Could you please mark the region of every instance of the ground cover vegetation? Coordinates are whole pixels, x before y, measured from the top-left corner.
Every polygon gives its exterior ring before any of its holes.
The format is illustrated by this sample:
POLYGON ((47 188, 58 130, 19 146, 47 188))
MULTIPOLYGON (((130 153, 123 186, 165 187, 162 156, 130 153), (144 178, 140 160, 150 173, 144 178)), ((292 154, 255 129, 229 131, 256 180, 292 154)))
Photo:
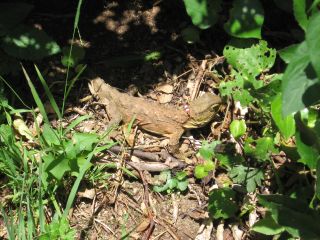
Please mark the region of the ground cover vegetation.
POLYGON ((320 175, 320 120, 319 116, 320 64, 320 1, 294 0, 281 1, 245 0, 195 0, 122 3, 103 1, 96 3, 79 0, 76 4, 57 1, 68 13, 51 14, 39 1, 0 2, 0 227, 0 239, 92 239, 156 239, 196 239, 320 239, 319 221, 320 175), (199 147, 189 139, 188 145, 192 152, 187 162, 177 159, 178 165, 161 162, 153 165, 133 161, 136 153, 130 142, 147 142, 134 126, 135 116, 122 134, 127 138, 114 137, 115 128, 95 128, 101 125, 102 105, 88 99, 87 79, 97 75, 108 74, 108 83, 127 88, 133 81, 142 93, 163 103, 181 103, 189 83, 198 84, 205 91, 209 90, 221 96, 223 102, 211 127, 193 131, 195 137, 202 140, 199 147), (90 22, 99 23, 103 20, 106 28, 81 28, 90 22), (99 38, 99 34, 106 29, 110 42, 99 38), (194 201, 198 212, 196 217, 191 207, 194 201), (174 221, 165 220, 166 213, 173 217, 174 221), (102 53, 104 61, 101 67, 98 59, 102 53), (59 31, 53 27, 55 22, 59 24, 59 31), (146 25, 138 29, 142 21, 146 25), (108 73, 100 72, 103 67, 108 73), (158 77, 154 82, 151 75, 158 77), (146 28, 151 32, 147 37, 146 28), (153 92, 160 88, 158 95, 153 92))

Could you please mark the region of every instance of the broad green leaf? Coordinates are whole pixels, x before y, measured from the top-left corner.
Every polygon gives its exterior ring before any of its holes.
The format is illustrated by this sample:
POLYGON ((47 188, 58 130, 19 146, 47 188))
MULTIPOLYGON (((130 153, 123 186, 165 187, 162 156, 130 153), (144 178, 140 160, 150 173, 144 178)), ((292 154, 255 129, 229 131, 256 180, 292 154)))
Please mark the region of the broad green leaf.
POLYGON ((206 29, 212 26, 217 22, 221 8, 221 0, 184 0, 185 7, 188 14, 191 18, 193 24, 201 29, 206 29))
POLYGON ((295 55, 295 51, 296 53, 298 46, 299 48, 299 44, 293 44, 280 50, 278 52, 282 60, 286 62, 285 63, 289 64, 291 60, 295 55))
POLYGON ((283 136, 287 139, 294 135, 295 131, 295 124, 294 117, 291 115, 289 115, 284 118, 282 116, 282 109, 281 94, 278 94, 276 98, 273 101, 271 105, 271 109, 272 117, 280 131, 283 136))
POLYGON ((293 0, 293 10, 295 18, 300 26, 305 32, 308 25, 308 18, 306 12, 306 0, 293 0))
POLYGON ((318 225, 320 221, 320 217, 317 211, 309 208, 307 202, 302 201, 298 199, 291 198, 287 196, 281 195, 258 195, 259 202, 262 206, 267 207, 270 212, 272 217, 278 225, 283 226, 289 233, 295 237, 301 237, 301 239, 317 239, 320 235, 320 230, 318 225))
POLYGON ((320 27, 320 14, 318 11, 317 13, 312 16, 311 15, 310 21, 307 28, 306 35, 307 48, 310 58, 311 62, 316 73, 317 73, 318 79, 320 79, 320 67, 319 63, 320 61, 320 30, 319 25, 320 27))
POLYGON ((261 28, 263 24, 264 20, 264 11, 262 6, 259 0, 234 0, 233 7, 230 12, 230 18, 224 26, 225 31, 232 36, 240 38, 256 38, 261 39, 261 28))
POLYGON ((235 202, 235 193, 232 189, 228 188, 222 188, 218 189, 214 189, 210 194, 209 197, 209 202, 208 209, 211 216, 215 219, 227 219, 233 217, 238 210, 238 206, 235 202))
POLYGON ((177 189, 181 191, 185 191, 188 187, 188 180, 184 180, 186 181, 178 181, 177 188, 177 189))
POLYGON ((314 146, 305 143, 301 137, 301 133, 298 131, 297 131, 295 136, 296 138, 296 142, 297 150, 301 158, 300 158, 299 162, 301 162, 308 166, 311 169, 315 169, 319 160, 319 153, 314 146))
POLYGON ((276 223, 272 217, 270 216, 266 216, 266 217, 260 220, 253 225, 251 229, 256 232, 258 232, 267 235, 275 235, 279 234, 284 231, 285 231, 285 228, 276 223))
POLYGON ((221 154, 217 154, 216 156, 219 161, 219 164, 229 169, 231 169, 233 166, 238 165, 244 162, 244 158, 241 155, 229 153, 227 152, 228 153, 221 154))
POLYGON ((48 56, 50 56, 60 52, 60 48, 57 43, 50 38, 45 32, 29 26, 22 25, 13 29, 4 37, 1 45, 4 51, 8 54, 17 58, 29 60, 38 60, 48 56))
POLYGON ((14 2, 10 3, 9 1, 5 3, 0 3, 0 36, 1 36, 7 33, 7 32, 25 19, 33 8, 33 5, 21 2, 14 2))
POLYGON ((92 151, 93 147, 93 144, 97 143, 99 140, 99 135, 92 133, 78 133, 78 132, 73 135, 73 144, 79 149, 79 153, 82 151, 86 150, 87 151, 92 151))
POLYGON ((58 133, 47 123, 44 123, 42 135, 48 145, 51 146, 56 145, 56 146, 60 145, 60 141, 58 137, 58 133))
POLYGON ((283 76, 282 85, 282 112, 284 117, 288 115, 298 111, 313 104, 320 99, 320 95, 318 94, 320 90, 320 85, 317 80, 309 58, 307 45, 306 42, 301 43, 296 52, 295 57, 291 59, 290 63, 286 69, 283 76))
POLYGON ((243 119, 241 120, 233 120, 231 124, 230 125, 230 129, 231 133, 235 138, 239 138, 240 137, 244 134, 245 134, 246 130, 246 125, 244 120, 243 119))

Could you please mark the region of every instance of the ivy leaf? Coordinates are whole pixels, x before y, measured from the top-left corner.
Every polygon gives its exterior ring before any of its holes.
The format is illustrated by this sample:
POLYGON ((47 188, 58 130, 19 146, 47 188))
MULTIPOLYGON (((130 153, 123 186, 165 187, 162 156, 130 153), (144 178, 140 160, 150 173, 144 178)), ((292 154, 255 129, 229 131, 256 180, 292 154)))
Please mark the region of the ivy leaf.
POLYGON ((240 137, 244 134, 245 134, 246 130, 246 125, 244 120, 243 119, 241 120, 233 120, 231 124, 230 125, 230 129, 231 133, 235 138, 239 138, 240 137))
POLYGON ((229 173, 229 175, 232 179, 234 183, 245 185, 248 192, 254 192, 257 186, 261 186, 261 182, 264 178, 263 172, 261 169, 249 168, 242 165, 238 165, 240 166, 233 167, 229 173))
POLYGON ((240 38, 261 38, 261 28, 263 24, 264 20, 264 11, 262 6, 259 0, 235 0, 233 3, 233 7, 230 12, 230 18, 228 22, 224 26, 225 31, 232 36, 240 38))
POLYGON ((291 115, 289 115, 284 118, 282 116, 282 109, 281 94, 278 94, 276 98, 273 101, 271 105, 271 109, 272 117, 280 131, 283 136, 287 139, 294 135, 295 131, 295 124, 294 117, 291 115))
POLYGON ((225 219, 233 217, 238 210, 238 207, 235 202, 235 193, 232 189, 228 188, 218 188, 220 189, 215 189, 210 193, 209 200, 209 204, 208 209, 210 214, 214 219, 218 219, 220 218, 225 219))
POLYGON ((221 0, 184 0, 185 7, 188 14, 191 17, 193 24, 201 29, 206 29, 212 26, 217 22, 219 15, 218 13, 221 11, 221 0))
POLYGON ((6 53, 17 58, 29 60, 38 60, 48 56, 50 56, 60 52, 60 48, 57 43, 50 38, 45 32, 32 27, 27 26, 23 25, 19 25, 21 26, 15 28, 11 31, 3 38, 2 42, 2 46, 1 46, 6 53))

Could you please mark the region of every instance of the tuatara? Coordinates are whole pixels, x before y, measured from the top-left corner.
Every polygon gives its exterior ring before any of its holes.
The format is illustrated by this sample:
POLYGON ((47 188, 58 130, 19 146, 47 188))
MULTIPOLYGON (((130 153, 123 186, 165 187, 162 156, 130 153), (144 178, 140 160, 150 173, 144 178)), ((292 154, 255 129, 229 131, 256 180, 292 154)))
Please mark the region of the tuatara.
POLYGON ((104 82, 101 78, 97 78, 90 81, 89 86, 90 92, 102 103, 106 105, 107 112, 111 119, 110 124, 119 124, 120 122, 129 123, 135 116, 135 123, 142 129, 155 134, 167 137, 169 138, 169 144, 174 150, 178 146, 180 137, 184 133, 185 129, 198 128, 203 126, 210 122, 215 115, 217 106, 221 103, 221 98, 208 92, 190 103, 189 107, 190 111, 186 112, 185 110, 179 109, 172 106, 168 106, 162 105, 156 102, 146 100, 142 98, 131 96, 125 93, 122 93, 104 82))

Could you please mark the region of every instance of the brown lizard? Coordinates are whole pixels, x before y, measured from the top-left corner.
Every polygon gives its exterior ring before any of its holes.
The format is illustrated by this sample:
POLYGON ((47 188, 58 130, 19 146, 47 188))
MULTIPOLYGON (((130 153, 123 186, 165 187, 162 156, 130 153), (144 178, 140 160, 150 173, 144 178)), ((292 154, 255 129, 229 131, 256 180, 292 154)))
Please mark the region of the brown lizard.
POLYGON ((190 103, 190 110, 188 113, 184 110, 169 106, 162 105, 156 102, 149 101, 142 98, 131 96, 125 93, 120 92, 106 83, 101 78, 97 78, 90 81, 89 86, 90 92, 102 103, 106 105, 107 112, 111 119, 109 125, 114 124, 118 124, 121 122, 128 123, 135 117, 135 123, 142 129, 155 134, 168 137, 171 150, 176 150, 179 143, 179 139, 186 129, 199 128, 211 121, 215 114, 217 106, 221 103, 221 98, 208 92, 190 103))

